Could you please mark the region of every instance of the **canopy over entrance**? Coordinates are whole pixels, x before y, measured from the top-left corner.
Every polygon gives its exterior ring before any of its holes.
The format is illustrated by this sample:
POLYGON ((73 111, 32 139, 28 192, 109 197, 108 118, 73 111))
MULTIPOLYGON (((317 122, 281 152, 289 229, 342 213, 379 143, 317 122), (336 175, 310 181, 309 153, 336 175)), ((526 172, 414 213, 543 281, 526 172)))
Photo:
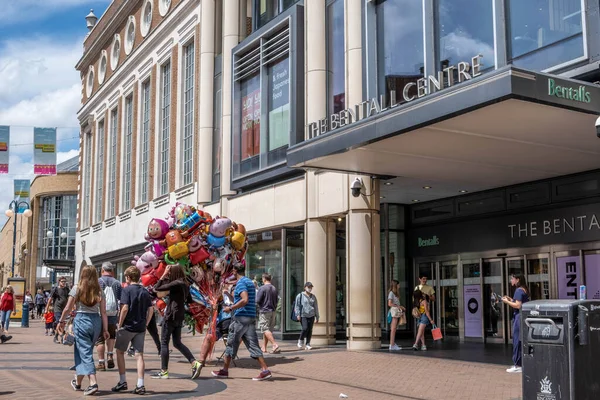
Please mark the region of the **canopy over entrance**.
POLYGON ((385 188, 386 201, 408 203, 419 193, 419 200, 429 200, 457 195, 461 192, 483 190, 600 168, 600 138, 596 136, 595 122, 600 112, 600 88, 593 84, 507 67, 390 110, 306 141, 288 150, 288 165, 292 167, 313 168, 359 173, 391 178, 395 185, 385 188), (423 187, 432 187, 424 196, 423 187))

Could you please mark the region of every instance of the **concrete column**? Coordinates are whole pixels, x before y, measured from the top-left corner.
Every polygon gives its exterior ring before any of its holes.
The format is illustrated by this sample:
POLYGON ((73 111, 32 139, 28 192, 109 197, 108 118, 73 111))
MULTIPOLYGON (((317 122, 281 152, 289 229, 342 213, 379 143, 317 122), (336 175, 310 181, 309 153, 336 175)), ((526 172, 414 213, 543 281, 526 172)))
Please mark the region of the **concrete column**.
POLYGON ((336 257, 336 223, 330 220, 313 220, 308 221, 305 228, 306 234, 305 258, 306 262, 306 280, 314 284, 313 292, 318 299, 320 315, 319 323, 315 325, 311 345, 326 345, 335 344, 336 326, 336 299, 335 295, 336 281, 335 261, 336 257))
POLYGON ((345 38, 346 84, 346 107, 351 107, 363 101, 363 79, 364 81, 363 73, 362 54, 363 50, 362 39, 362 10, 363 2, 352 0, 345 0, 345 38))
POLYGON ((197 202, 201 204, 210 202, 212 199, 212 176, 213 168, 212 164, 213 158, 213 128, 214 106, 213 102, 214 90, 215 37, 215 0, 203 0, 201 9, 200 40, 200 74, 199 97, 199 150, 197 154, 199 164, 198 183, 198 195, 197 202))
POLYGON ((232 143, 231 139, 232 133, 232 77, 233 73, 232 68, 232 50, 239 42, 240 29, 239 22, 240 4, 239 0, 223 0, 223 27, 222 54, 223 60, 222 83, 222 141, 221 186, 221 196, 226 196, 234 194, 231 188, 231 159, 232 143))
MULTIPOLYGON (((306 100, 305 104, 306 120, 312 122, 326 117, 327 103, 327 68, 326 45, 326 25, 325 0, 313 0, 305 2, 305 53, 306 73, 305 78, 306 100)), ((309 139, 308 130, 305 126, 305 138, 309 139)))
MULTIPOLYGON (((349 202, 350 208, 347 218, 347 258, 348 266, 347 281, 348 303, 348 334, 347 349, 354 350, 376 349, 381 347, 380 308, 381 278, 380 264, 379 180, 363 179, 364 184, 363 195, 357 198, 350 196, 349 202)), ((355 179, 351 175, 348 179, 355 179)))

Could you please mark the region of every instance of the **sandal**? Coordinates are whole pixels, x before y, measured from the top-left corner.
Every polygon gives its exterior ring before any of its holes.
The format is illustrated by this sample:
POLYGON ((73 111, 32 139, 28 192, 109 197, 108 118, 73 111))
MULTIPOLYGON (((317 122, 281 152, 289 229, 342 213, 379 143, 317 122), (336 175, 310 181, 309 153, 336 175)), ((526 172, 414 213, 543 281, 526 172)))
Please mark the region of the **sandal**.
POLYGON ((277 347, 273 349, 271 353, 274 354, 279 354, 281 351, 280 346, 277 346, 277 347))

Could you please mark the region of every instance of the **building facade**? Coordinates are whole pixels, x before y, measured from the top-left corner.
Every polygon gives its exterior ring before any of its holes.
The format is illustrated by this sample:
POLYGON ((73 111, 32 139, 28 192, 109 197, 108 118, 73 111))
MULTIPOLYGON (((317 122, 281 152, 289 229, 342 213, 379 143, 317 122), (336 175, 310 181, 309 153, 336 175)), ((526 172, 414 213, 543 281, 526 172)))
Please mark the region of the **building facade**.
POLYGON ((289 317, 291 302, 307 280, 314 283, 322 314, 315 328, 315 343, 327 344, 343 338, 350 349, 379 348, 386 326, 386 291, 391 278, 401 281, 403 302, 407 305, 418 275, 426 274, 440 294, 434 305, 436 319, 447 335, 463 340, 508 340, 507 310, 496 306, 493 295, 508 294, 508 274, 525 271, 537 296, 562 297, 559 270, 565 263, 585 271, 578 279, 590 286, 594 275, 586 270, 599 246, 593 215, 599 203, 600 140, 596 139, 594 123, 600 110, 599 68, 600 54, 598 4, 585 0, 546 3, 532 7, 517 0, 302 0, 114 0, 86 38, 82 57, 77 66, 82 78, 81 147, 76 264, 114 261, 123 268, 143 250, 146 225, 153 216, 163 217, 176 200, 201 206, 213 215, 225 215, 246 225, 249 232, 248 275, 254 279, 269 271, 280 291, 279 332, 284 336, 300 329, 289 317), (570 231, 584 214, 588 230, 570 231), (543 234, 559 219, 558 234, 543 234), (506 224, 513 239, 501 237, 506 224), (543 213, 558 209, 556 218, 543 213))

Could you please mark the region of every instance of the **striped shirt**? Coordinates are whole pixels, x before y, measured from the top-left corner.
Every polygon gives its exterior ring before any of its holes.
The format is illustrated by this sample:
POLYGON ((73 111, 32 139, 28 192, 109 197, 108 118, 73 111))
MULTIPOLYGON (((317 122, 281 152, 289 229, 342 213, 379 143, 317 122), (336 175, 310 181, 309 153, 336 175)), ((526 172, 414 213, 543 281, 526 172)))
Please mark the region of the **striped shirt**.
POLYGON ((234 310, 234 316, 239 317, 247 317, 256 318, 256 290, 253 282, 248 277, 244 276, 237 283, 235 287, 234 294, 234 304, 239 302, 241 299, 241 292, 247 292, 248 296, 248 302, 244 307, 234 310))

